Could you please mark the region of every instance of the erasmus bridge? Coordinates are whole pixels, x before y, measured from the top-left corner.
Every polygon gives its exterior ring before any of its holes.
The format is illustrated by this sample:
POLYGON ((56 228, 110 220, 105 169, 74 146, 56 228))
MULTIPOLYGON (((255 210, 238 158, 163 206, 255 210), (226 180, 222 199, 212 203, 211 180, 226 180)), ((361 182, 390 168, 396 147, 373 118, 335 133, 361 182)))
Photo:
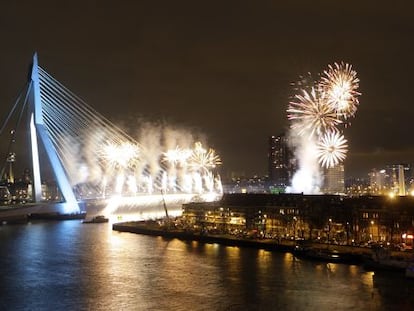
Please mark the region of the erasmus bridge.
MULTIPOLYGON (((213 149, 205 149, 199 141, 183 146, 174 143, 178 140, 168 144, 171 149, 159 150, 141 144, 86 103, 57 80, 38 64, 37 54, 34 54, 28 81, 23 93, 18 98, 10 114, 20 108, 20 120, 23 109, 27 114, 26 125, 30 133, 30 150, 32 166, 32 202, 47 204, 42 194, 42 185, 45 166, 49 167, 52 172, 60 194, 60 204, 53 204, 56 212, 64 214, 79 213, 88 201, 99 200, 108 214, 122 212, 138 212, 144 206, 148 208, 174 203, 180 204, 192 201, 213 201, 219 199, 222 194, 220 176, 214 173, 216 166, 222 163, 213 149)), ((157 137, 163 141, 169 138, 157 137)))

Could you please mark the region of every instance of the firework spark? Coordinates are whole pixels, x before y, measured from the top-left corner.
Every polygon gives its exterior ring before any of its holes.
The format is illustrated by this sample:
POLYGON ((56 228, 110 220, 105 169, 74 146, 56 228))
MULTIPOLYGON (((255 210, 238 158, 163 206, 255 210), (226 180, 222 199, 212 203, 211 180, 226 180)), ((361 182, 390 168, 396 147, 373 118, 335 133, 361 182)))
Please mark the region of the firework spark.
POLYGON ((179 164, 184 165, 191 156, 192 155, 192 151, 188 149, 181 149, 178 145, 175 149, 171 149, 164 153, 163 152, 164 160, 165 161, 166 161, 174 165, 175 165, 179 164))
POLYGON ((356 71, 352 69, 352 65, 341 62, 340 64, 336 63, 328 66, 329 69, 324 71, 324 75, 321 77, 320 86, 321 90, 326 93, 327 101, 340 116, 346 119, 355 115, 359 103, 358 96, 361 94, 357 92, 359 85, 359 80, 356 76, 356 71))
POLYGON ((139 150, 138 146, 128 142, 123 142, 125 143, 120 143, 116 144, 112 143, 105 144, 100 152, 102 158, 106 161, 108 166, 114 168, 118 166, 125 168, 133 164, 134 161, 138 159, 139 150))
POLYGON ((208 151, 202 147, 202 145, 200 142, 196 142, 189 161, 189 166, 196 170, 202 171, 208 173, 209 169, 215 168, 218 165, 222 163, 218 155, 216 155, 215 150, 210 148, 208 151))
POLYGON ((288 111, 288 119, 292 121, 291 129, 298 130, 299 135, 309 134, 309 136, 317 135, 318 136, 329 130, 333 130, 336 126, 342 122, 338 117, 336 112, 331 105, 328 105, 325 96, 325 94, 318 91, 312 86, 310 93, 302 89, 302 95, 295 95, 295 101, 290 101, 287 113, 288 111))
POLYGON ((336 131, 329 131, 322 136, 320 140, 317 144, 317 154, 319 163, 324 167, 328 168, 333 167, 345 159, 348 145, 346 140, 343 135, 336 131))
POLYGON ((351 65, 342 62, 327 66, 328 70, 324 71, 319 81, 312 81, 310 74, 294 85, 296 94, 290 102, 287 111, 290 122, 290 133, 299 165, 298 171, 293 176, 291 189, 294 191, 310 193, 318 193, 321 182, 321 167, 329 168, 335 166, 345 159, 348 147, 346 138, 340 134, 341 128, 349 125, 348 118, 353 117, 359 104, 358 95, 359 80, 351 65), (315 150, 315 157, 310 151, 315 150))

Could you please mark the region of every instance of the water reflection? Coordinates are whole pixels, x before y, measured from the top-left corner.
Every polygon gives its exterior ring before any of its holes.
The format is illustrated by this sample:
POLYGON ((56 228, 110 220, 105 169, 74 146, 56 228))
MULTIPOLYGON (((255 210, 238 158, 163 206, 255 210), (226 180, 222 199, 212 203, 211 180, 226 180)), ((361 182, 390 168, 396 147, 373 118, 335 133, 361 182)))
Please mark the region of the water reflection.
POLYGON ((110 224, 100 224, 84 225, 78 221, 35 223, 29 225, 0 227, 0 278, 2 282, 0 289, 0 310, 48 309, 51 305, 56 310, 267 310, 352 310, 407 310, 413 303, 414 282, 409 282, 400 275, 376 274, 366 272, 359 266, 320 263, 297 259, 291 254, 244 248, 230 247, 131 234, 112 231, 110 224))

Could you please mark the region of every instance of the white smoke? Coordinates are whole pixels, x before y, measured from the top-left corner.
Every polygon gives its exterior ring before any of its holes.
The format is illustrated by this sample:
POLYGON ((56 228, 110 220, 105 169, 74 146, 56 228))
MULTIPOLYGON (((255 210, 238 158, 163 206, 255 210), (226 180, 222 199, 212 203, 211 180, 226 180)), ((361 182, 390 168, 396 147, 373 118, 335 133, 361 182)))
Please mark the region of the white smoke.
MULTIPOLYGON (((201 175, 185 163, 168 163, 165 157, 166 151, 176 149, 189 150, 193 149, 197 142, 202 141, 203 135, 187 129, 175 127, 164 123, 144 122, 140 121, 137 126, 135 135, 138 148, 137 160, 127 167, 115 164, 113 168, 106 166, 102 153, 108 143, 117 142, 122 142, 123 137, 111 138, 98 128, 89 128, 82 139, 69 137, 65 138, 65 150, 69 151, 62 155, 64 165, 72 184, 90 189, 91 185, 103 196, 113 193, 120 194, 152 194, 164 192, 169 194, 176 193, 195 193, 202 194, 211 192, 222 193, 222 189, 218 185, 220 178, 211 174, 205 176, 201 175)), ((85 196, 85 189, 81 193, 85 196)))
POLYGON ((292 179, 292 183, 290 187, 287 187, 286 192, 293 193, 315 194, 319 194, 323 179, 321 168, 318 162, 316 151, 316 142, 314 136, 299 135, 295 129, 290 129, 289 134, 289 141, 294 151, 295 157, 298 162, 298 169, 295 173, 292 179))

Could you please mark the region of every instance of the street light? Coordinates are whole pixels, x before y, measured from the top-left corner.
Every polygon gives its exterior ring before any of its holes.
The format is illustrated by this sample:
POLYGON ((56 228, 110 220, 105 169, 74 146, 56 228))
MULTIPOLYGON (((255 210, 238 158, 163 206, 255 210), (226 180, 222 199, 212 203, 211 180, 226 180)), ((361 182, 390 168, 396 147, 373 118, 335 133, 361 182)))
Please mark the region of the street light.
POLYGON ((293 230, 294 228, 293 232, 294 230, 293 235, 295 240, 296 238, 296 226, 297 218, 295 215, 293 218, 294 223, 293 221, 293 230))
POLYGON ((328 240, 328 244, 330 244, 330 238, 331 224, 332 220, 333 219, 329 218, 328 223, 328 232, 327 236, 328 240))
POLYGON ((371 223, 371 240, 374 240, 374 222, 372 219, 370 223, 371 223))
POLYGON ((346 242, 348 246, 349 244, 349 222, 346 222, 346 242))

